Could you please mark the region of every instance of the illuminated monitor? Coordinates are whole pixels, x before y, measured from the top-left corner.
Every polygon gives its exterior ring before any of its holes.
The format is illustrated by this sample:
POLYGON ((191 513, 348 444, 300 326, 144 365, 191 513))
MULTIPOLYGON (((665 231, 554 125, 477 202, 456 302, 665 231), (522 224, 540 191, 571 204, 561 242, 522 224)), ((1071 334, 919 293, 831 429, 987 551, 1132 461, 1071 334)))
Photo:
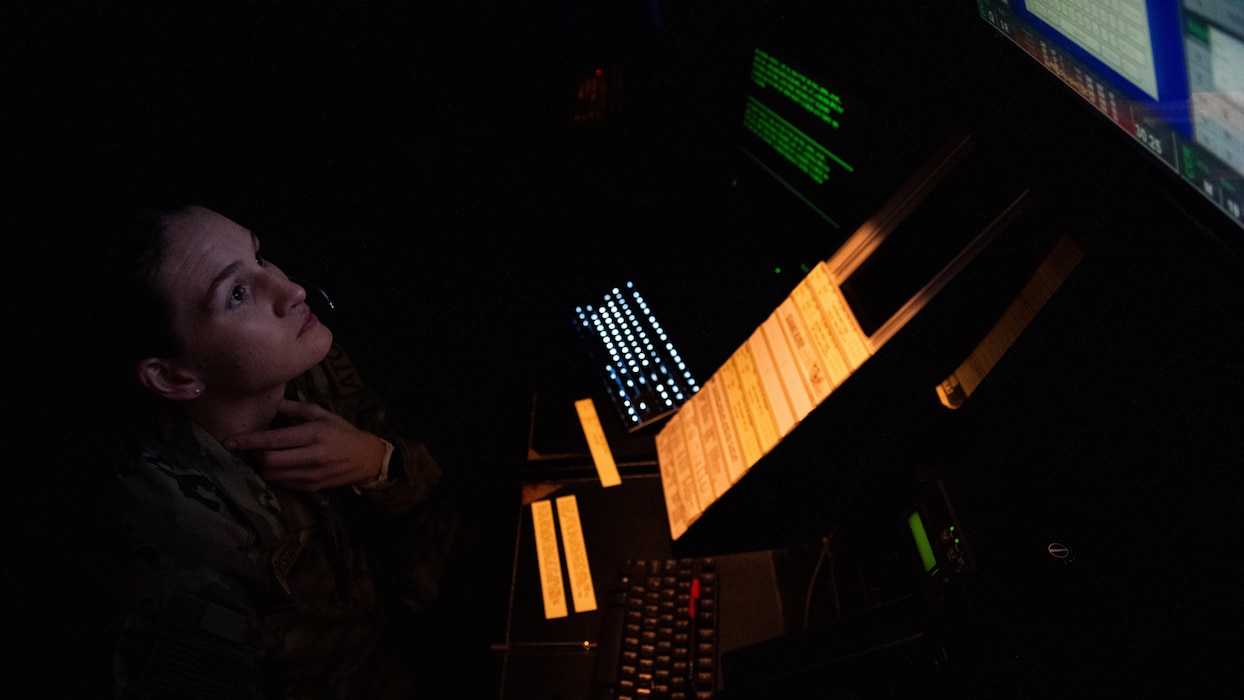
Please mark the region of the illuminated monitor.
POLYGON ((1061 81, 1171 171, 1173 176, 1225 214, 1235 227, 1224 227, 1230 236, 1244 233, 1244 3, 1236 0, 977 0, 980 17, 1061 81))
POLYGON ((671 339, 633 282, 628 281, 623 288, 615 288, 602 296, 597 305, 586 304, 575 308, 574 323, 620 420, 629 433, 649 426, 672 414, 699 390, 697 383, 671 339))
POLYGON ((812 210, 825 223, 836 229, 849 225, 847 209, 853 202, 854 186, 862 163, 869 106, 863 99, 847 91, 840 79, 817 73, 798 63, 797 59, 773 47, 757 46, 752 50, 742 118, 743 135, 742 153, 812 210))

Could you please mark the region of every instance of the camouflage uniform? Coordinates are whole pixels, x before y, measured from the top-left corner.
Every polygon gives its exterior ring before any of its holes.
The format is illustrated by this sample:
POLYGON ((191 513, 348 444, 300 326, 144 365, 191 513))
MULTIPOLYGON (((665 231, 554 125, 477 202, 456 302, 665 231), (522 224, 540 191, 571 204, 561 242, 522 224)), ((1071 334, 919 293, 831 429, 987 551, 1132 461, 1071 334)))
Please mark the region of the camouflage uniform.
POLYGON ((172 418, 142 443, 139 455, 116 474, 107 499, 117 547, 112 553, 119 631, 113 668, 120 697, 183 697, 211 697, 328 698, 396 697, 409 679, 410 659, 401 657, 389 633, 396 608, 415 613, 434 596, 453 524, 436 516, 428 502, 441 470, 422 445, 387 434, 384 407, 362 383, 345 353, 335 345, 324 362, 288 386, 287 397, 316 402, 395 444, 389 482, 377 490, 360 492, 347 488, 319 494, 296 493, 270 486, 248 465, 189 420, 172 418))

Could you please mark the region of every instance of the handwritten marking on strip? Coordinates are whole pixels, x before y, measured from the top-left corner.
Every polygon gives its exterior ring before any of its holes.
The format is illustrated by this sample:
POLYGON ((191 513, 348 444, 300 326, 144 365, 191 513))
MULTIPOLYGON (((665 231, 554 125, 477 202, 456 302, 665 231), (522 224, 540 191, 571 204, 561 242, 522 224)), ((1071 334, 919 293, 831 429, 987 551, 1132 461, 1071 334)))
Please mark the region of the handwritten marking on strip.
POLYGON ((597 606, 584 536, 581 525, 577 501, 574 495, 568 495, 556 499, 557 510, 574 608, 578 613, 596 610, 597 606))
POLYGON ((620 484, 621 480, 616 464, 610 449, 591 397, 575 401, 575 406, 602 486, 608 487, 620 484))
POLYGON ((536 550, 546 619, 565 617, 568 613, 566 597, 562 580, 560 556, 558 552, 557 535, 552 512, 552 504, 548 499, 532 503, 531 508, 536 544, 536 550))

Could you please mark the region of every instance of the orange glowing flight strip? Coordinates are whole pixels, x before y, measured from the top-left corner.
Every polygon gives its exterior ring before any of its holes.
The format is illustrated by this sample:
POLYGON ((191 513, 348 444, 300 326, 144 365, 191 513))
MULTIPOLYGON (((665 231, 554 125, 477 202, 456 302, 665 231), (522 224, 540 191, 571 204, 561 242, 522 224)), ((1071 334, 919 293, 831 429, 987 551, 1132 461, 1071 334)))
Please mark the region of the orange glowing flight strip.
POLYGON ((621 483, 620 475, 605 435, 593 402, 591 397, 575 401, 575 408, 581 423, 598 476, 602 485, 606 487, 615 486, 621 483))

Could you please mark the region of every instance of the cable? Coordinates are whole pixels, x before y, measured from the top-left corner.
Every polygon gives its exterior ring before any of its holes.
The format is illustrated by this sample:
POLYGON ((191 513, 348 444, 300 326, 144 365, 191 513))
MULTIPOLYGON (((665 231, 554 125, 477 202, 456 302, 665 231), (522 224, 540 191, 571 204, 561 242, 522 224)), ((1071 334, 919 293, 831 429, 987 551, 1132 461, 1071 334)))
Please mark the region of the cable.
POLYGON ((836 615, 840 614, 840 605, 838 599, 836 580, 833 569, 832 556, 830 552, 831 543, 836 531, 836 527, 831 532, 821 538, 821 550, 813 569, 806 591, 804 613, 802 625, 806 630, 810 623, 810 616, 812 600, 815 592, 815 585, 820 575, 820 571, 826 560, 830 560, 830 573, 831 587, 836 615))

